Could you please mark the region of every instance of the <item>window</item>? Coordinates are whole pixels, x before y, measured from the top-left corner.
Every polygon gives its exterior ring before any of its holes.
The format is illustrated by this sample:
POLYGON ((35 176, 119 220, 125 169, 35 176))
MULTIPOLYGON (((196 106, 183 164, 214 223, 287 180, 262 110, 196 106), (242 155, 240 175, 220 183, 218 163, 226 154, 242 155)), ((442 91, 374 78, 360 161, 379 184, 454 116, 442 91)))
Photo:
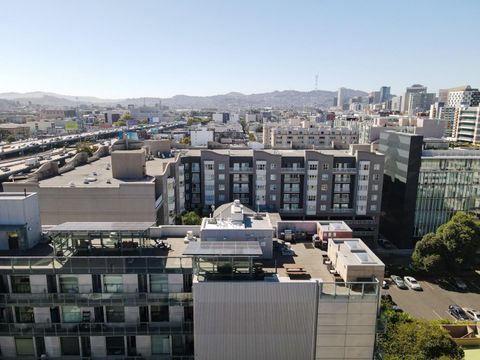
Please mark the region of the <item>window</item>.
POLYGON ((33 338, 15 338, 15 342, 16 354, 18 356, 35 356, 34 344, 33 343, 33 338))
POLYGON ((223 181, 225 180, 225 174, 219 174, 218 176, 218 180, 223 181))
POLYGON ((221 191, 225 191, 225 185, 223 184, 219 184, 218 186, 218 190, 221 191))
POLYGON ((371 196, 371 201, 377 201, 378 197, 375 193, 374 195, 371 196))
POLYGON ((367 164, 363 164, 362 169, 365 170, 369 170, 370 166, 368 163, 367 164))
POLYGON ((80 308, 77 306, 62 306, 62 321, 66 323, 76 323, 81 322, 81 315, 80 308))
POLYGON ((314 163, 316 164, 309 164, 309 170, 318 170, 318 164, 314 163))
POLYGON ((329 168, 329 164, 323 164, 323 170, 328 170, 329 168))
POLYGON ((154 322, 160 322, 169 321, 169 306, 167 305, 164 305, 160 306, 151 306, 151 321, 154 322))
POLYGON ((270 187, 270 191, 276 191, 276 184, 271 184, 270 187))
POLYGON ((107 354, 108 355, 124 355, 125 353, 125 348, 124 337, 122 336, 107 336, 105 339, 107 354))
POLYGON ((270 176, 270 180, 275 181, 276 179, 276 174, 271 174, 270 176))
POLYGON ((329 178, 328 174, 322 174, 321 179, 324 181, 328 180, 328 176, 329 178))
POLYGON ((276 169, 276 163, 271 163, 270 167, 272 171, 273 170, 276 169))
POLYGON ((327 199, 327 195, 323 194, 320 196, 320 200, 322 201, 326 201, 327 199))
POLYGON ((326 211, 326 205, 322 205, 324 204, 320 205, 320 210, 322 211, 326 211))
POLYGON ((15 307, 16 322, 21 323, 33 323, 34 321, 34 314, 33 307, 15 307))
POLYGON ((123 292, 123 279, 122 275, 104 275, 103 279, 104 281, 104 292, 109 293, 116 293, 123 292))
POLYGON ((79 356, 80 354, 80 350, 78 337, 60 337, 61 353, 65 356, 79 356))
POLYGON ((170 355, 170 339, 168 335, 152 335, 151 337, 152 351, 152 355, 170 355))
POLYGON ((314 195, 308 195, 307 200, 308 201, 316 201, 316 196, 314 195))
POLYGON ((218 200, 221 202, 225 201, 225 195, 224 194, 220 194, 218 197, 218 200))
POLYGON ((11 280, 12 292, 15 293, 30 293, 31 291, 30 284, 30 280, 29 276, 11 276, 11 280))
POLYGON ((76 276, 68 275, 60 275, 59 278, 60 287, 60 291, 63 293, 77 293, 79 292, 78 279, 76 276))
POLYGON ((121 322, 121 323, 125 322, 125 308, 122 306, 106 306, 106 316, 107 322, 121 322))
POLYGON ((225 170, 225 164, 224 163, 220 163, 219 165, 218 163, 218 170, 225 170))
POLYGON ((276 201, 276 195, 275 194, 271 194, 270 196, 270 200, 272 201, 276 201))
POLYGON ((155 293, 168 293, 168 275, 166 274, 153 274, 151 275, 150 276, 150 292, 155 293))
POLYGON ((377 171, 380 170, 380 164, 376 163, 375 165, 374 163, 373 169, 377 171))
POLYGON ((208 163, 206 164, 205 165, 205 169, 208 170, 214 170, 214 164, 212 163, 208 163))
POLYGON ((370 208, 371 211, 376 211, 377 209, 377 205, 371 205, 370 208))
POLYGON ((259 170, 264 170, 266 169, 266 165, 263 163, 257 163, 256 165, 256 169, 259 170))
POLYGON ((327 191, 328 187, 327 188, 327 184, 322 184, 321 187, 321 191, 327 191))
POLYGON ((379 174, 373 174, 373 179, 374 181, 378 181, 379 179, 379 174))
POLYGON ((372 185, 372 191, 378 191, 378 187, 379 188, 377 184, 373 184, 375 185, 372 185))

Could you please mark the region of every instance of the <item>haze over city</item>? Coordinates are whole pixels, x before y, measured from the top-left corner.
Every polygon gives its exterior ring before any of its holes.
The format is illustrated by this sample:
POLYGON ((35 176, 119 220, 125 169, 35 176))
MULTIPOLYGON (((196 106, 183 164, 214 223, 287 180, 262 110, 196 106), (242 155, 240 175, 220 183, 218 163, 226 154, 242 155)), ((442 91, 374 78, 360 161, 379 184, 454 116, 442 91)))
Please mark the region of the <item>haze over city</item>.
POLYGON ((451 1, 404 1, 394 4, 383 1, 369 1, 367 6, 361 1, 202 1, 51 1, 2 1, 3 18, 0 27, 3 36, 0 52, 0 92, 49 91, 69 95, 117 98, 152 96, 165 97, 181 94, 206 96, 231 92, 258 93, 280 90, 313 90, 318 73, 318 89, 335 90, 341 86, 366 91, 378 88, 385 83, 390 84, 395 95, 414 83, 426 84, 433 91, 447 87, 479 82, 477 34, 472 28, 480 11, 480 2, 472 0, 455 2, 454 7, 451 1))

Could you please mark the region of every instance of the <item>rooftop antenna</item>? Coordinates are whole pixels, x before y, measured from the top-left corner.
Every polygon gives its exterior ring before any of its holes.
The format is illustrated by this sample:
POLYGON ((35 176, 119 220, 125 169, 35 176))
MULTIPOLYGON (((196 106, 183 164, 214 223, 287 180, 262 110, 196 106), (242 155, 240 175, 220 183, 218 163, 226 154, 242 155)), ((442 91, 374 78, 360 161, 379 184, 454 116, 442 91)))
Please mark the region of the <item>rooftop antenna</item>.
POLYGON ((318 90, 318 79, 319 75, 318 72, 315 76, 315 90, 318 90))

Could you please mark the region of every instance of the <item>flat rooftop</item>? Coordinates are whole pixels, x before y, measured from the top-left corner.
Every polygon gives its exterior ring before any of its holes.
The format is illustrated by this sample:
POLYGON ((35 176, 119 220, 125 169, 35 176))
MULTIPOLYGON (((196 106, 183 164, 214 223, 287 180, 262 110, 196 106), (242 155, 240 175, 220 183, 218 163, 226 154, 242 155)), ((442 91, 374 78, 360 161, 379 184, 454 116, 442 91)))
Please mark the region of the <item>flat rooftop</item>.
POLYGON ((352 231, 351 229, 345 222, 341 221, 318 221, 323 231, 352 231))
POLYGON ((173 158, 162 159, 158 158, 146 162, 146 168, 147 176, 142 179, 126 180, 113 178, 111 167, 111 156, 106 156, 90 163, 84 165, 78 166, 73 170, 45 179, 39 181, 39 187, 80 187, 84 188, 93 187, 117 187, 123 183, 153 182, 153 176, 164 174, 166 164, 175 160, 173 158), (84 181, 87 178, 93 180, 86 184, 84 181))
POLYGON ((330 149, 312 150, 278 149, 264 149, 260 150, 244 149, 207 149, 203 150, 197 149, 191 149, 184 152, 185 155, 190 156, 200 157, 203 151, 207 152, 210 151, 221 155, 225 155, 233 157, 253 157, 254 151, 261 152, 265 152, 269 154, 276 155, 280 155, 283 157, 304 157, 306 151, 312 152, 316 152, 329 155, 340 156, 346 156, 353 157, 352 153, 348 150, 336 150, 330 149))
POLYGON ((349 265, 373 265, 384 266, 384 264, 368 247, 361 239, 352 238, 350 239, 334 239, 329 243, 329 247, 333 246, 338 254, 343 257, 344 262, 349 265))
POLYGON ((244 214, 242 222, 238 221, 234 221, 229 218, 205 218, 203 224, 202 229, 262 229, 274 229, 267 214, 256 215, 250 214, 244 214))

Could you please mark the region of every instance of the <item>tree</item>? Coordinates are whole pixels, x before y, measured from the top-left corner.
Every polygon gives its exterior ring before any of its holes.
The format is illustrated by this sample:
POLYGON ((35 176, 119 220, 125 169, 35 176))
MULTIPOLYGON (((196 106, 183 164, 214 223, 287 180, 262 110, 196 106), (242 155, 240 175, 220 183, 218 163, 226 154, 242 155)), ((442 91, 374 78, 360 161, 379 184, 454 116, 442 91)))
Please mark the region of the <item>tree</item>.
POLYGON ((76 151, 79 152, 86 152, 89 157, 91 157, 97 150, 99 148, 90 142, 80 142, 76 144, 76 151))
POLYGON ((202 219, 196 212, 192 211, 188 212, 187 212, 181 216, 182 224, 185 225, 200 225, 202 221, 202 219))
POLYGON ((184 136, 180 141, 181 144, 190 145, 191 145, 191 140, 190 136, 184 136))
POLYGON ((9 134, 6 138, 6 142, 10 144, 11 143, 15 141, 16 140, 15 136, 10 134, 10 136, 9 134))
POLYGON ((249 141, 256 141, 256 137, 254 133, 249 133, 249 141))
POLYGON ((439 325, 430 323, 426 321, 414 320, 415 321, 400 322, 394 327, 394 331, 389 338, 389 341, 382 342, 382 346, 384 351, 384 359, 387 360, 407 359, 416 360, 453 359, 461 360, 464 356, 463 350, 455 343, 446 330, 439 325))
POLYGON ((113 123, 114 128, 115 127, 117 127, 126 126, 126 122, 122 120, 119 120, 113 123))
POLYGON ((415 269, 427 272, 436 273, 440 273, 444 271, 446 267, 444 261, 445 247, 440 237, 433 233, 428 233, 421 240, 416 243, 414 251, 412 255, 412 263, 415 269))
POLYGON ((126 112, 122 114, 119 120, 120 121, 127 122, 127 120, 129 120, 133 119, 133 118, 130 112, 126 112))
POLYGON ((245 133, 248 127, 248 126, 245 120, 243 118, 240 122, 241 128, 242 126, 242 131, 245 133))
POLYGON ((444 270, 455 272, 460 270, 469 268, 475 264, 476 251, 480 248, 480 228, 474 215, 463 212, 457 212, 448 222, 440 226, 435 233, 426 234, 416 245, 412 257, 412 262, 417 269, 433 273, 440 272, 444 270))

